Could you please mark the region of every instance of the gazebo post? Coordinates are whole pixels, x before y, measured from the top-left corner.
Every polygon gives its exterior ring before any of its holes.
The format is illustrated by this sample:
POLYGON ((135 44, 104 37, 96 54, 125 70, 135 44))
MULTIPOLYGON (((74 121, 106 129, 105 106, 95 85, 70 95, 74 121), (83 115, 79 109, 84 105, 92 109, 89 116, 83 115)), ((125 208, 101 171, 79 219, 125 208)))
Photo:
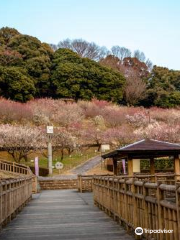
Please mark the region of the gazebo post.
POLYGON ((117 175, 117 160, 115 159, 113 159, 113 169, 114 175, 117 175))
POLYGON ((127 160, 128 164, 128 174, 129 176, 133 176, 133 159, 132 158, 128 158, 127 160))
MULTIPOLYGON (((179 175, 180 173, 180 162, 179 157, 180 156, 176 155, 174 157, 174 171, 175 175, 178 174, 179 175)), ((175 176, 175 180, 180 180, 180 176, 179 176, 175 176)))
POLYGON ((150 159, 150 174, 153 175, 155 174, 155 162, 153 157, 151 158, 150 159))
MULTIPOLYGON (((155 175, 155 162, 153 157, 151 157, 150 160, 150 175, 155 175)), ((155 176, 151 177, 151 179, 154 183, 155 179, 155 176)))

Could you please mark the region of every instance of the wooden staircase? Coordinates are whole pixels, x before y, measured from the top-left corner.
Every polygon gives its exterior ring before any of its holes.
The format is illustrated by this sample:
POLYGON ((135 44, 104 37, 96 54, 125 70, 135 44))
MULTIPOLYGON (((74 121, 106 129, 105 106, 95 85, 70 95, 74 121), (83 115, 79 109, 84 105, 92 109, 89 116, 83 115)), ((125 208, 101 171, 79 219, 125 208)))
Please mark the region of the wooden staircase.
POLYGON ((43 190, 50 190, 67 189, 77 189, 77 179, 39 179, 40 189, 43 190))

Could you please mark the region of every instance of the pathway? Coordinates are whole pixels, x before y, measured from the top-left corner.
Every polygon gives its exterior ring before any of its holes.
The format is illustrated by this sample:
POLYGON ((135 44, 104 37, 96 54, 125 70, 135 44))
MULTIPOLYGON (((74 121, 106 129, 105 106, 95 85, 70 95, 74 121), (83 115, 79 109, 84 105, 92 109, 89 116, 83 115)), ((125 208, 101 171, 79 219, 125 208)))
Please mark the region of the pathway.
POLYGON ((95 157, 94 157, 90 159, 84 163, 76 167, 76 168, 70 171, 74 174, 83 174, 90 170, 99 164, 100 164, 101 160, 101 156, 97 156, 95 157))
POLYGON ((3 229, 0 235, 0 240, 83 240, 132 240, 134 238, 126 233, 124 229, 121 227, 103 212, 93 205, 92 193, 79 193, 75 190, 51 190, 49 191, 42 191, 40 194, 34 195, 33 199, 11 223, 7 227, 3 229))

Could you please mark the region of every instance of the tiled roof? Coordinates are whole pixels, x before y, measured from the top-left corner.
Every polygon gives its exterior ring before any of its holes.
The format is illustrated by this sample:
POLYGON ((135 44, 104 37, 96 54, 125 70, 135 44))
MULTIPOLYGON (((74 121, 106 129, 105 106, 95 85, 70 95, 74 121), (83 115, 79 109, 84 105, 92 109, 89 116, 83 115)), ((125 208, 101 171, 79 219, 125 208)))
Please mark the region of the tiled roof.
POLYGON ((167 156, 180 154, 180 144, 171 143, 152 139, 144 139, 142 140, 129 145, 122 147, 111 152, 103 155, 102 157, 105 158, 109 158, 117 156, 123 157, 123 156, 138 157, 140 158, 149 157, 167 156))
POLYGON ((170 150, 180 150, 180 145, 178 144, 171 143, 162 141, 160 141, 152 139, 144 139, 140 141, 134 143, 118 149, 117 150, 121 152, 122 151, 131 151, 148 150, 146 151, 163 150, 167 151, 170 150))

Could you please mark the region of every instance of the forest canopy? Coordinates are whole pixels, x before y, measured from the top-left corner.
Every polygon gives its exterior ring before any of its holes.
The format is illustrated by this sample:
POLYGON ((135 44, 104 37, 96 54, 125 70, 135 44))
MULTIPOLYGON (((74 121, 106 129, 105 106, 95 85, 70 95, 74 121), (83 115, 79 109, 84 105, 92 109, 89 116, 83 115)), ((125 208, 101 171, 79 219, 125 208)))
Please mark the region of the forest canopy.
POLYGON ((167 68, 157 66, 153 66, 152 62, 140 50, 136 50, 132 53, 128 48, 121 46, 113 46, 110 51, 105 47, 100 47, 95 43, 86 41, 82 39, 66 40, 60 41, 57 45, 51 44, 43 43, 35 37, 19 33, 16 29, 6 27, 0 29, 0 96, 16 101, 23 102, 36 98, 50 97, 55 99, 60 98, 71 98, 76 101, 81 100, 90 100, 94 98, 101 100, 111 101, 122 105, 152 107, 150 106, 169 107, 175 107, 180 105, 180 71, 170 70, 167 68))

